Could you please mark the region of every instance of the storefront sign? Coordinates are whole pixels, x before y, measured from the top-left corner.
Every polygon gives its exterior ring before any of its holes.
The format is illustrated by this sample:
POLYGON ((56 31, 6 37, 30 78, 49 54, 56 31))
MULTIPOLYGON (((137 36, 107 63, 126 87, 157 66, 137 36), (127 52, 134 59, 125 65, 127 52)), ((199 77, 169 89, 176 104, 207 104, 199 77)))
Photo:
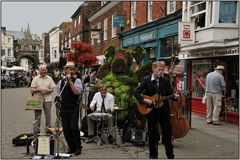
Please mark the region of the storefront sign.
POLYGON ((194 44, 195 42, 195 38, 194 23, 192 22, 179 22, 179 44, 194 44))
POLYGON ((100 31, 91 31, 91 39, 100 39, 100 31))
POLYGON ((177 77, 176 80, 176 88, 177 92, 183 92, 184 90, 184 82, 182 77, 177 77))
POLYGON ((157 38, 157 33, 158 32, 155 31, 146 33, 140 35, 140 42, 143 42, 153 40, 157 38))
POLYGON ((112 27, 121 27, 119 28, 124 27, 125 17, 126 16, 121 16, 113 15, 112 18, 112 27))
POLYGON ((235 47, 231 48, 227 48, 215 50, 210 50, 194 52, 183 52, 179 53, 179 59, 194 59, 199 58, 212 57, 229 56, 235 55, 239 55, 239 49, 238 47, 235 47))

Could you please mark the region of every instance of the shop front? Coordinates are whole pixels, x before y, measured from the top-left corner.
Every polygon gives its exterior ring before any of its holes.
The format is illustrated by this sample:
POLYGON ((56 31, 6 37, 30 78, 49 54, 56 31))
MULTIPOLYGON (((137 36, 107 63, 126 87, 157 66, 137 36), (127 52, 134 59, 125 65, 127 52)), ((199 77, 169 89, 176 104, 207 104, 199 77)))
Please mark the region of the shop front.
POLYGON ((136 46, 137 45, 143 47, 146 51, 147 53, 144 58, 142 62, 144 64, 148 62, 150 60, 166 59, 170 59, 173 53, 177 56, 178 52, 178 22, 180 21, 181 17, 181 10, 179 10, 174 13, 165 17, 161 18, 157 20, 140 26, 127 31, 121 33, 120 35, 121 47, 125 48, 130 47, 136 46))
POLYGON ((223 65, 225 69, 224 72, 224 77, 226 85, 226 93, 225 98, 223 98, 222 108, 220 116, 220 120, 227 121, 233 123, 239 123, 239 46, 233 46, 231 47, 227 47, 223 48, 213 49, 191 52, 180 53, 179 56, 180 59, 185 59, 187 62, 187 78, 187 90, 191 92, 192 98, 191 102, 192 108, 192 112, 200 114, 204 116, 206 115, 206 104, 202 104, 202 99, 205 93, 205 79, 208 73, 213 71, 217 65, 223 65))

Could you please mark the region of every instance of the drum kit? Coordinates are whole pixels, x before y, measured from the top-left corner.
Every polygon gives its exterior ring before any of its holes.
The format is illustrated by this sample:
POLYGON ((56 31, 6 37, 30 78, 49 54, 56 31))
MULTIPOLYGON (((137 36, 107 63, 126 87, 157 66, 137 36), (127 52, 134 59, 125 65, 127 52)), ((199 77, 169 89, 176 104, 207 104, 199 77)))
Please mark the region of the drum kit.
POLYGON ((113 111, 115 112, 115 125, 113 127, 113 133, 114 137, 113 135, 114 140, 114 144, 116 144, 118 146, 122 145, 122 139, 121 134, 117 125, 118 115, 118 111, 123 110, 123 108, 118 108, 120 107, 115 106, 113 111))
POLYGON ((97 122, 97 132, 96 130, 97 135, 87 142, 89 142, 96 141, 98 145, 102 145, 105 142, 102 140, 106 138, 102 138, 104 135, 105 137, 107 132, 105 128, 104 130, 104 121, 108 120, 107 119, 108 113, 96 112, 94 113, 92 113, 91 119, 97 122), (101 128, 99 131, 99 127, 101 126, 101 128), (99 134, 101 134, 101 137, 100 136, 99 134))
MULTIPOLYGON (((97 127, 97 135, 90 140, 89 141, 89 142, 96 141, 98 145, 103 145, 101 144, 106 143, 108 142, 107 137, 109 136, 109 132, 107 128, 105 126, 104 128, 104 123, 107 119, 108 113, 97 112, 92 114, 95 115, 91 117, 91 119, 98 122, 97 127), (100 125, 102 125, 100 131, 99 129, 100 125)), ((123 109, 116 106, 115 106, 113 110, 113 113, 115 113, 115 125, 114 125, 112 130, 113 144, 119 146, 122 144, 122 138, 119 129, 117 125, 118 116, 118 112, 123 109)))
MULTIPOLYGON (((60 128, 47 128, 45 132, 49 134, 40 134, 35 137, 31 144, 35 150, 37 156, 41 155, 42 156, 49 156, 56 157, 59 153, 59 144, 61 144, 63 150, 65 150, 68 148, 64 141, 60 136, 64 129, 60 128), (55 146, 55 141, 57 141, 56 145, 57 148, 53 147, 55 146)), ((113 110, 113 112, 115 115, 115 124, 112 129, 113 133, 113 144, 118 146, 122 145, 122 139, 118 125, 117 127, 118 113, 120 111, 124 109, 115 106, 113 110)), ((102 140, 104 139, 103 136, 108 137, 109 133, 106 127, 102 126, 101 130, 101 138, 98 133, 100 133, 98 130, 99 129, 98 127, 100 126, 97 126, 97 134, 92 140, 93 141, 97 141, 97 144, 102 144, 103 142, 102 140)), ((108 113, 93 113, 94 115, 92 118, 93 120, 98 122, 100 125, 105 123, 99 123, 102 122, 106 122, 108 113)), ((81 131, 80 136, 84 136, 84 135, 83 131, 82 133, 81 131)))

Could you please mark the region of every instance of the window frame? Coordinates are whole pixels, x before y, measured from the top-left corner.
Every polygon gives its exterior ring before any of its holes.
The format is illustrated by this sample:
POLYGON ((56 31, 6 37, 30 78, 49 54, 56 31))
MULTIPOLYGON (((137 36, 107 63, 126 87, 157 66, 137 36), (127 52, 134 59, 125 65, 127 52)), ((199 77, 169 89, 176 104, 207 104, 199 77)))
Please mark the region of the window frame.
POLYGON ((131 15, 131 29, 136 27, 137 23, 136 22, 136 3, 137 5, 136 1, 131 1, 131 11, 130 9, 131 15))
POLYGON ((103 41, 108 40, 108 18, 106 18, 104 19, 104 23, 103 30, 104 28, 103 35, 103 41))
POLYGON ((147 15, 148 13, 147 18, 148 22, 152 22, 153 20, 152 13, 152 11, 153 7, 152 9, 153 5, 153 1, 151 0, 152 1, 147 1, 147 8, 148 12, 147 15))
POLYGON ((237 24, 238 12, 238 8, 237 1, 220 1, 219 4, 219 12, 218 23, 221 24, 237 24), (221 4, 226 3, 231 3, 229 2, 235 3, 237 4, 233 6, 235 6, 235 16, 234 14, 235 18, 235 22, 220 22, 220 15, 222 10, 221 9, 221 4))
POLYGON ((170 14, 175 12, 176 10, 176 1, 167 1, 167 14, 170 14), (171 10, 172 8, 173 6, 173 10, 171 10))
MULTIPOLYGON (((101 22, 98 22, 97 25, 97 29, 101 29, 101 22)), ((101 36, 98 40, 97 38, 97 43, 100 43, 101 41, 101 36)))

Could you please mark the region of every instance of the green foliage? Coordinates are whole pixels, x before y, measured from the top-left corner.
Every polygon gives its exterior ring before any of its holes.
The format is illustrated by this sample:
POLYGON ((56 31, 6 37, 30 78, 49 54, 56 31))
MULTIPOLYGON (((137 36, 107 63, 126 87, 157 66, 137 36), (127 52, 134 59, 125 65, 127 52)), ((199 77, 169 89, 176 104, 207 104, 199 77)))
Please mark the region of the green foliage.
POLYGON ((115 58, 112 63, 112 64, 111 68, 113 73, 118 74, 123 74, 127 72, 128 70, 125 60, 122 58, 115 58))
POLYGON ((126 49, 122 48, 117 48, 115 49, 117 54, 118 52, 122 53, 125 53, 126 51, 126 49))
POLYGON ((140 64, 142 60, 143 59, 145 54, 146 54, 146 51, 143 47, 139 46, 135 46, 132 51, 132 55, 135 59, 137 64, 140 64))
POLYGON ((118 75, 117 78, 117 80, 121 82, 125 85, 129 86, 129 94, 132 94, 133 89, 136 87, 137 87, 138 83, 138 80, 136 75, 118 75))
POLYGON ((154 62, 151 61, 149 61, 141 67, 140 70, 137 71, 136 74, 138 78, 139 81, 143 81, 143 79, 147 76, 151 75, 152 71, 152 63, 154 62))
MULTIPOLYGON (((134 71, 131 68, 133 61, 133 56, 139 65, 140 63, 143 58, 146 51, 145 49, 139 46, 137 46, 125 49, 121 48, 115 48, 112 44, 105 49, 104 53, 106 58, 107 64, 103 65, 99 70, 98 76, 102 78, 101 83, 104 85, 108 86, 108 92, 112 93, 114 95, 115 103, 119 108, 123 109, 125 109, 118 112, 118 120, 124 120, 128 114, 128 107, 131 106, 135 106, 136 104, 136 99, 135 99, 132 94, 135 87, 136 88, 138 84, 138 77, 134 71)), ((146 72, 149 70, 149 66, 143 66, 143 72, 148 74, 151 73, 151 64, 149 64, 150 66, 150 72, 146 72)))
POLYGON ((109 46, 105 48, 104 53, 105 56, 107 60, 109 59, 107 58, 114 57, 115 53, 115 46, 111 45, 109 45, 109 46))
POLYGON ((111 70, 109 69, 111 69, 109 64, 105 63, 107 64, 102 65, 99 69, 97 73, 97 77, 100 79, 101 79, 107 75, 111 70))
POLYGON ((113 79, 114 81, 116 79, 111 70, 109 73, 110 74, 108 74, 102 79, 101 83, 107 86, 111 86, 110 85, 113 79), (107 83, 108 81, 108 85, 107 83))
POLYGON ((107 64, 111 65, 112 61, 113 61, 114 57, 109 57, 107 60, 107 64))

